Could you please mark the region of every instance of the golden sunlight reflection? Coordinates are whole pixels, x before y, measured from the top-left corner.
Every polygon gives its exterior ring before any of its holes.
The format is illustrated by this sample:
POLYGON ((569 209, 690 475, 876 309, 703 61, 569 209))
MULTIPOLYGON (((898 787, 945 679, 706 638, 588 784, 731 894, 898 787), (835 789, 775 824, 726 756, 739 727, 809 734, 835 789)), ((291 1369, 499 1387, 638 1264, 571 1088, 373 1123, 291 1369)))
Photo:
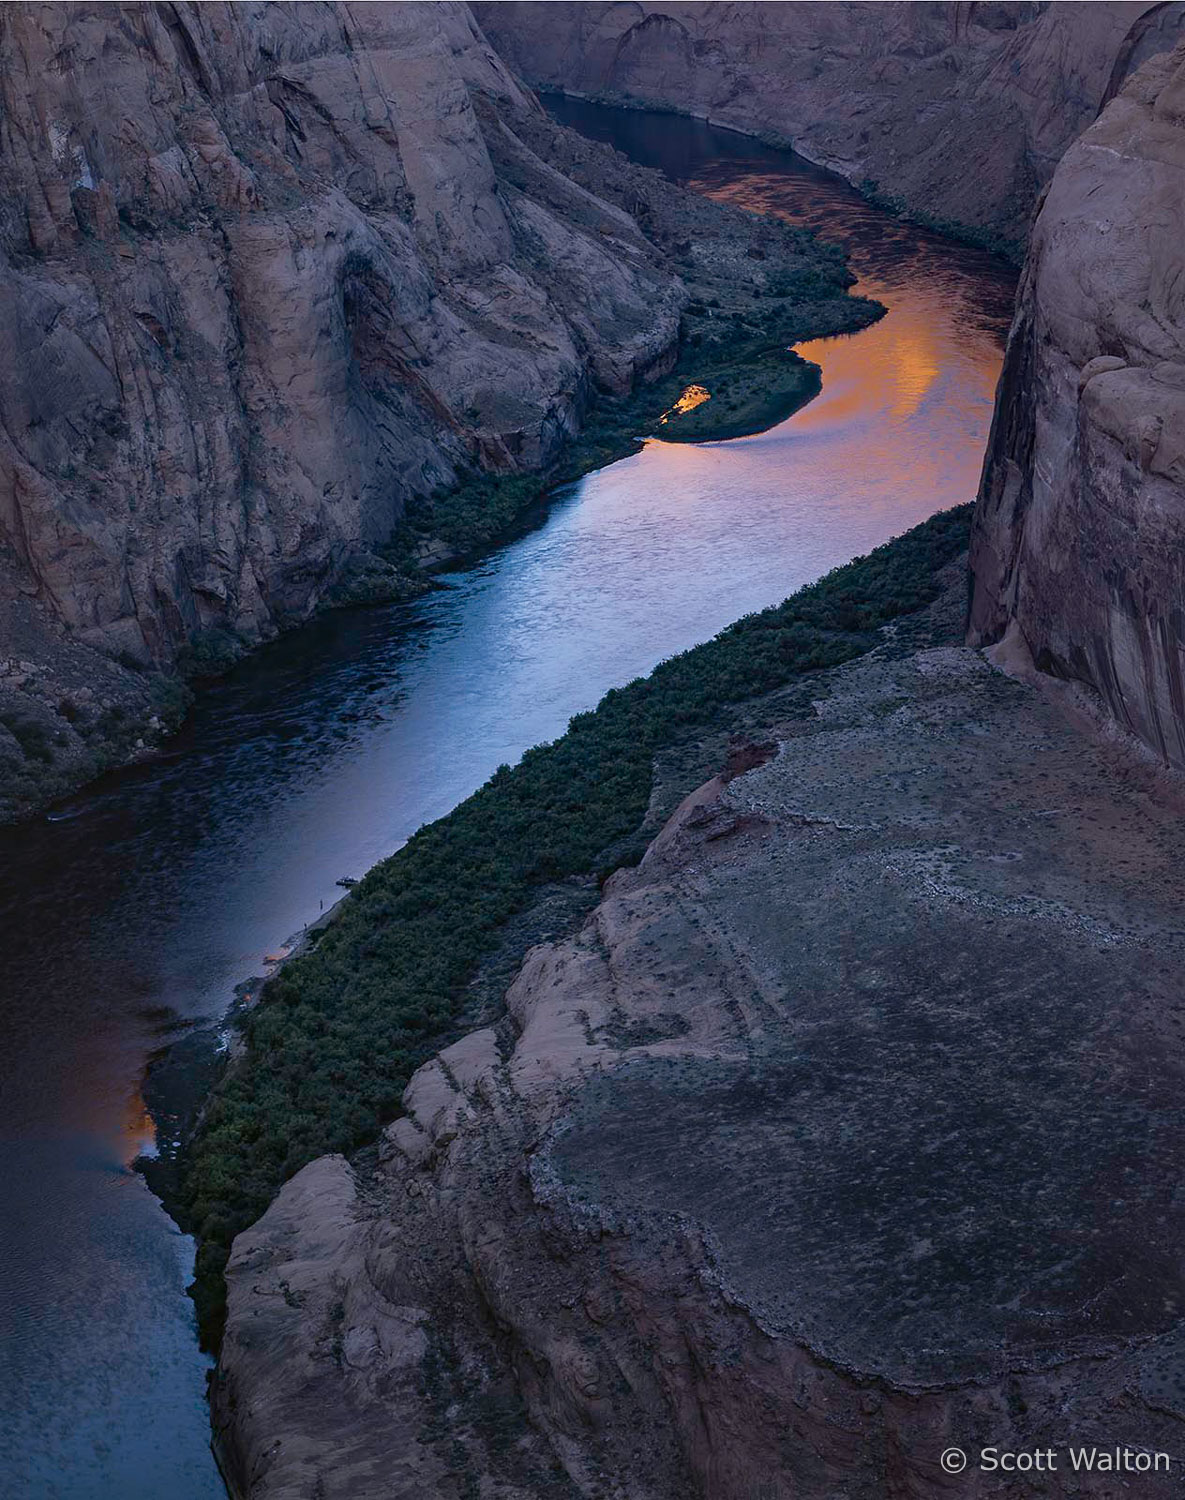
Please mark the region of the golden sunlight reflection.
POLYGON ((810 340, 795 346, 800 355, 822 366, 822 394, 791 418, 784 431, 788 440, 839 439, 827 457, 835 480, 854 487, 880 474, 887 504, 895 491, 908 509, 914 495, 928 490, 939 505, 974 498, 1011 302, 1012 273, 977 252, 965 251, 871 209, 857 194, 823 183, 789 180, 784 172, 759 170, 739 175, 733 166, 701 165, 688 184, 699 192, 748 210, 778 216, 843 244, 859 280, 853 291, 882 301, 888 310, 883 319, 857 335, 810 340))
POLYGON ((121 1154, 125 1165, 129 1166, 139 1157, 155 1157, 157 1153, 156 1127, 139 1088, 129 1098, 122 1135, 121 1154))
POLYGON ((699 384, 692 384, 685 389, 679 398, 669 410, 662 415, 661 422, 665 424, 672 415, 684 414, 695 409, 711 399, 709 391, 703 386, 699 384))

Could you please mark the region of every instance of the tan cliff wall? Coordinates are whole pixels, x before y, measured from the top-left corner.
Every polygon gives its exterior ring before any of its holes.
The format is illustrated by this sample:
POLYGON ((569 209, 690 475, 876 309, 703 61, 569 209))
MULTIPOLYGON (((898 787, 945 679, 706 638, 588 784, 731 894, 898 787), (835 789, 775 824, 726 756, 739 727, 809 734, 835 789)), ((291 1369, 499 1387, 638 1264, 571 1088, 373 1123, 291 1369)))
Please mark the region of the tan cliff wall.
POLYGON ((567 184, 537 202, 499 176, 487 140, 513 155, 512 117, 539 108, 498 61, 463 5, 91 5, 6 6, 0 21, 0 594, 34 601, 42 629, 149 662, 166 663, 189 634, 223 624, 253 640, 311 612, 351 552, 388 536, 408 498, 452 480, 460 463, 538 468, 576 424, 591 383, 621 390, 665 354, 676 334, 680 289, 628 215, 567 184))
POLYGON ((1093 119, 1101 103, 1134 66, 1173 43, 1185 9, 1177 4, 1110 3, 998 4, 561 3, 544 6, 479 0, 474 11, 500 54, 532 84, 631 104, 675 109, 744 131, 789 142, 804 155, 860 184, 867 179, 912 214, 957 224, 1023 244, 1034 199, 1066 147, 1093 119))
POLYGON ((1037 218, 1002 377, 974 528, 971 638, 977 645, 996 640, 1011 627, 1041 667, 1095 688, 1111 714, 1167 762, 1185 767, 1185 418, 1185 43, 1143 67, 1062 160, 1037 218))

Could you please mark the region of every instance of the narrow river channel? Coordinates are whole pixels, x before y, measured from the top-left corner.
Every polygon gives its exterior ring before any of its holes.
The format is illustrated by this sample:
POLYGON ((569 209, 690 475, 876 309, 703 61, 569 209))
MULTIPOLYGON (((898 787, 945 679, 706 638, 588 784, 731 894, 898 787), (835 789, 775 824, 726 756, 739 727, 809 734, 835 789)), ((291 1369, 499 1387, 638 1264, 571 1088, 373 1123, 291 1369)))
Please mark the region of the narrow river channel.
POLYGON ((189 1025, 216 1025, 239 982, 260 971, 264 956, 339 896, 338 877, 358 875, 532 744, 552 738, 607 691, 941 509, 974 496, 1014 288, 1013 274, 989 257, 901 224, 864 203, 852 189, 790 156, 695 122, 554 100, 558 117, 713 196, 810 225, 847 244, 861 288, 890 307, 883 321, 856 336, 802 346, 823 368, 823 394, 788 422, 756 438, 692 447, 649 441, 642 452, 585 479, 557 500, 545 524, 414 606, 338 614, 271 646, 206 695, 162 761, 107 778, 46 817, 0 833, 0 1168, 6 1188, 0 1271, 0 1494, 17 1500, 213 1500, 224 1493, 207 1447, 204 1371, 185 1291, 193 1250, 128 1164, 155 1139, 140 1089, 149 1056, 189 1025))

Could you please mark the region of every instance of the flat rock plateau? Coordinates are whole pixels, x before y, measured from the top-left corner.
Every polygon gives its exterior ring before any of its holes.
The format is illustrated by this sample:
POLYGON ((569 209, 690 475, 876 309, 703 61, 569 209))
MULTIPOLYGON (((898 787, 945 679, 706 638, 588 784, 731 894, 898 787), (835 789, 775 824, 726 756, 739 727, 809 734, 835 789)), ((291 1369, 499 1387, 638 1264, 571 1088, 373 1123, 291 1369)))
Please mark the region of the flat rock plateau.
MULTIPOLYGON (((636 869, 615 874, 582 931, 532 950, 506 996, 507 1021, 458 1041, 417 1072, 376 1159, 321 1158, 300 1172, 235 1247, 229 1269, 230 1313, 215 1393, 215 1421, 234 1494, 261 1497, 599 1496, 631 1499, 934 1496, 950 1492, 937 1458, 948 1444, 1029 1447, 1116 1442, 1175 1452, 1185 1408, 1185 1294, 1178 1251, 1185 1216, 1175 1184, 1185 1140, 1181 809, 1155 765, 1106 736, 1074 692, 1033 674, 1021 683, 958 642, 964 577, 955 566, 922 650, 889 631, 874 653, 814 680, 809 703, 749 706, 761 743, 683 802, 636 869)), ((1113 1493, 1058 1474, 1046 1493, 1113 1493)), ((1177 1493, 1163 1473, 1138 1480, 1148 1495, 1177 1493)))

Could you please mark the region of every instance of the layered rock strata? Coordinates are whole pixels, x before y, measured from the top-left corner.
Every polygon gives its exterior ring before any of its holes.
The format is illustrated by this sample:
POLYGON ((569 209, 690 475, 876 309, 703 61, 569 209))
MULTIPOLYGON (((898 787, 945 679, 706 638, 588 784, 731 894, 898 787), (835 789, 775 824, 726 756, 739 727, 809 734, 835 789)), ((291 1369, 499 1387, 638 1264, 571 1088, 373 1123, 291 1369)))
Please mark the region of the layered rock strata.
POLYGON ((486 0, 474 9, 499 53, 531 83, 615 102, 672 109, 783 143, 925 219, 945 221, 1023 246, 1034 198, 1060 157, 1132 68, 1173 43, 1185 12, 1181 4, 1075 3, 921 4, 811 3, 560 3, 547 6, 486 0))
MULTIPOLYGON (((907 654, 888 648, 819 680, 813 712, 772 723, 772 741, 687 798, 636 870, 618 874, 577 936, 533 950, 507 995, 507 1021, 457 1042, 416 1074, 378 1160, 321 1159, 300 1172, 235 1247, 214 1417, 233 1493, 253 1497, 611 1497, 622 1500, 938 1497, 952 1492, 938 1459, 946 1447, 1056 1448, 1063 1456, 1044 1493, 1117 1493, 1070 1471, 1067 1444, 1178 1452, 1185 1377, 1180 1202, 1172 1187, 1185 1138, 1181 1108, 1182 823, 1150 772, 1083 738, 1057 706, 954 645, 907 654)), ((1141 1493, 1167 1497, 1179 1481, 1163 1472, 1140 1475, 1141 1493)))
POLYGON ((186 642, 251 643, 307 616, 394 526, 409 499, 454 481, 460 467, 545 468, 574 429, 594 388, 621 392, 669 360, 685 292, 628 213, 579 189, 518 141, 513 123, 539 113, 460 5, 160 5, 116 7, 81 4, 8 6, 0 17, 0 693, 1 817, 152 745, 177 707, 177 696, 147 672, 168 666, 186 642))
POLYGON ((1185 279, 1185 44, 1144 66, 1061 161, 1036 222, 1002 377, 974 528, 971 639, 981 644, 1011 632, 1041 668, 1092 687, 1115 718, 1168 763, 1185 766, 1185 279))
POLYGON ((5 544, 53 614, 80 638, 159 662, 191 631, 216 621, 257 636, 277 620, 307 614, 345 552, 387 536, 408 497, 453 479, 458 464, 476 459, 538 467, 575 426, 590 381, 621 390, 668 351, 681 294, 629 217, 574 190, 531 201, 496 173, 484 133, 510 130, 497 114, 484 129, 474 105, 479 96, 510 115, 536 108, 498 62, 463 7, 449 5, 92 7, 86 5, 12 7, 3 17, 2 338, 9 358, 0 392, 0 526, 5 544))

